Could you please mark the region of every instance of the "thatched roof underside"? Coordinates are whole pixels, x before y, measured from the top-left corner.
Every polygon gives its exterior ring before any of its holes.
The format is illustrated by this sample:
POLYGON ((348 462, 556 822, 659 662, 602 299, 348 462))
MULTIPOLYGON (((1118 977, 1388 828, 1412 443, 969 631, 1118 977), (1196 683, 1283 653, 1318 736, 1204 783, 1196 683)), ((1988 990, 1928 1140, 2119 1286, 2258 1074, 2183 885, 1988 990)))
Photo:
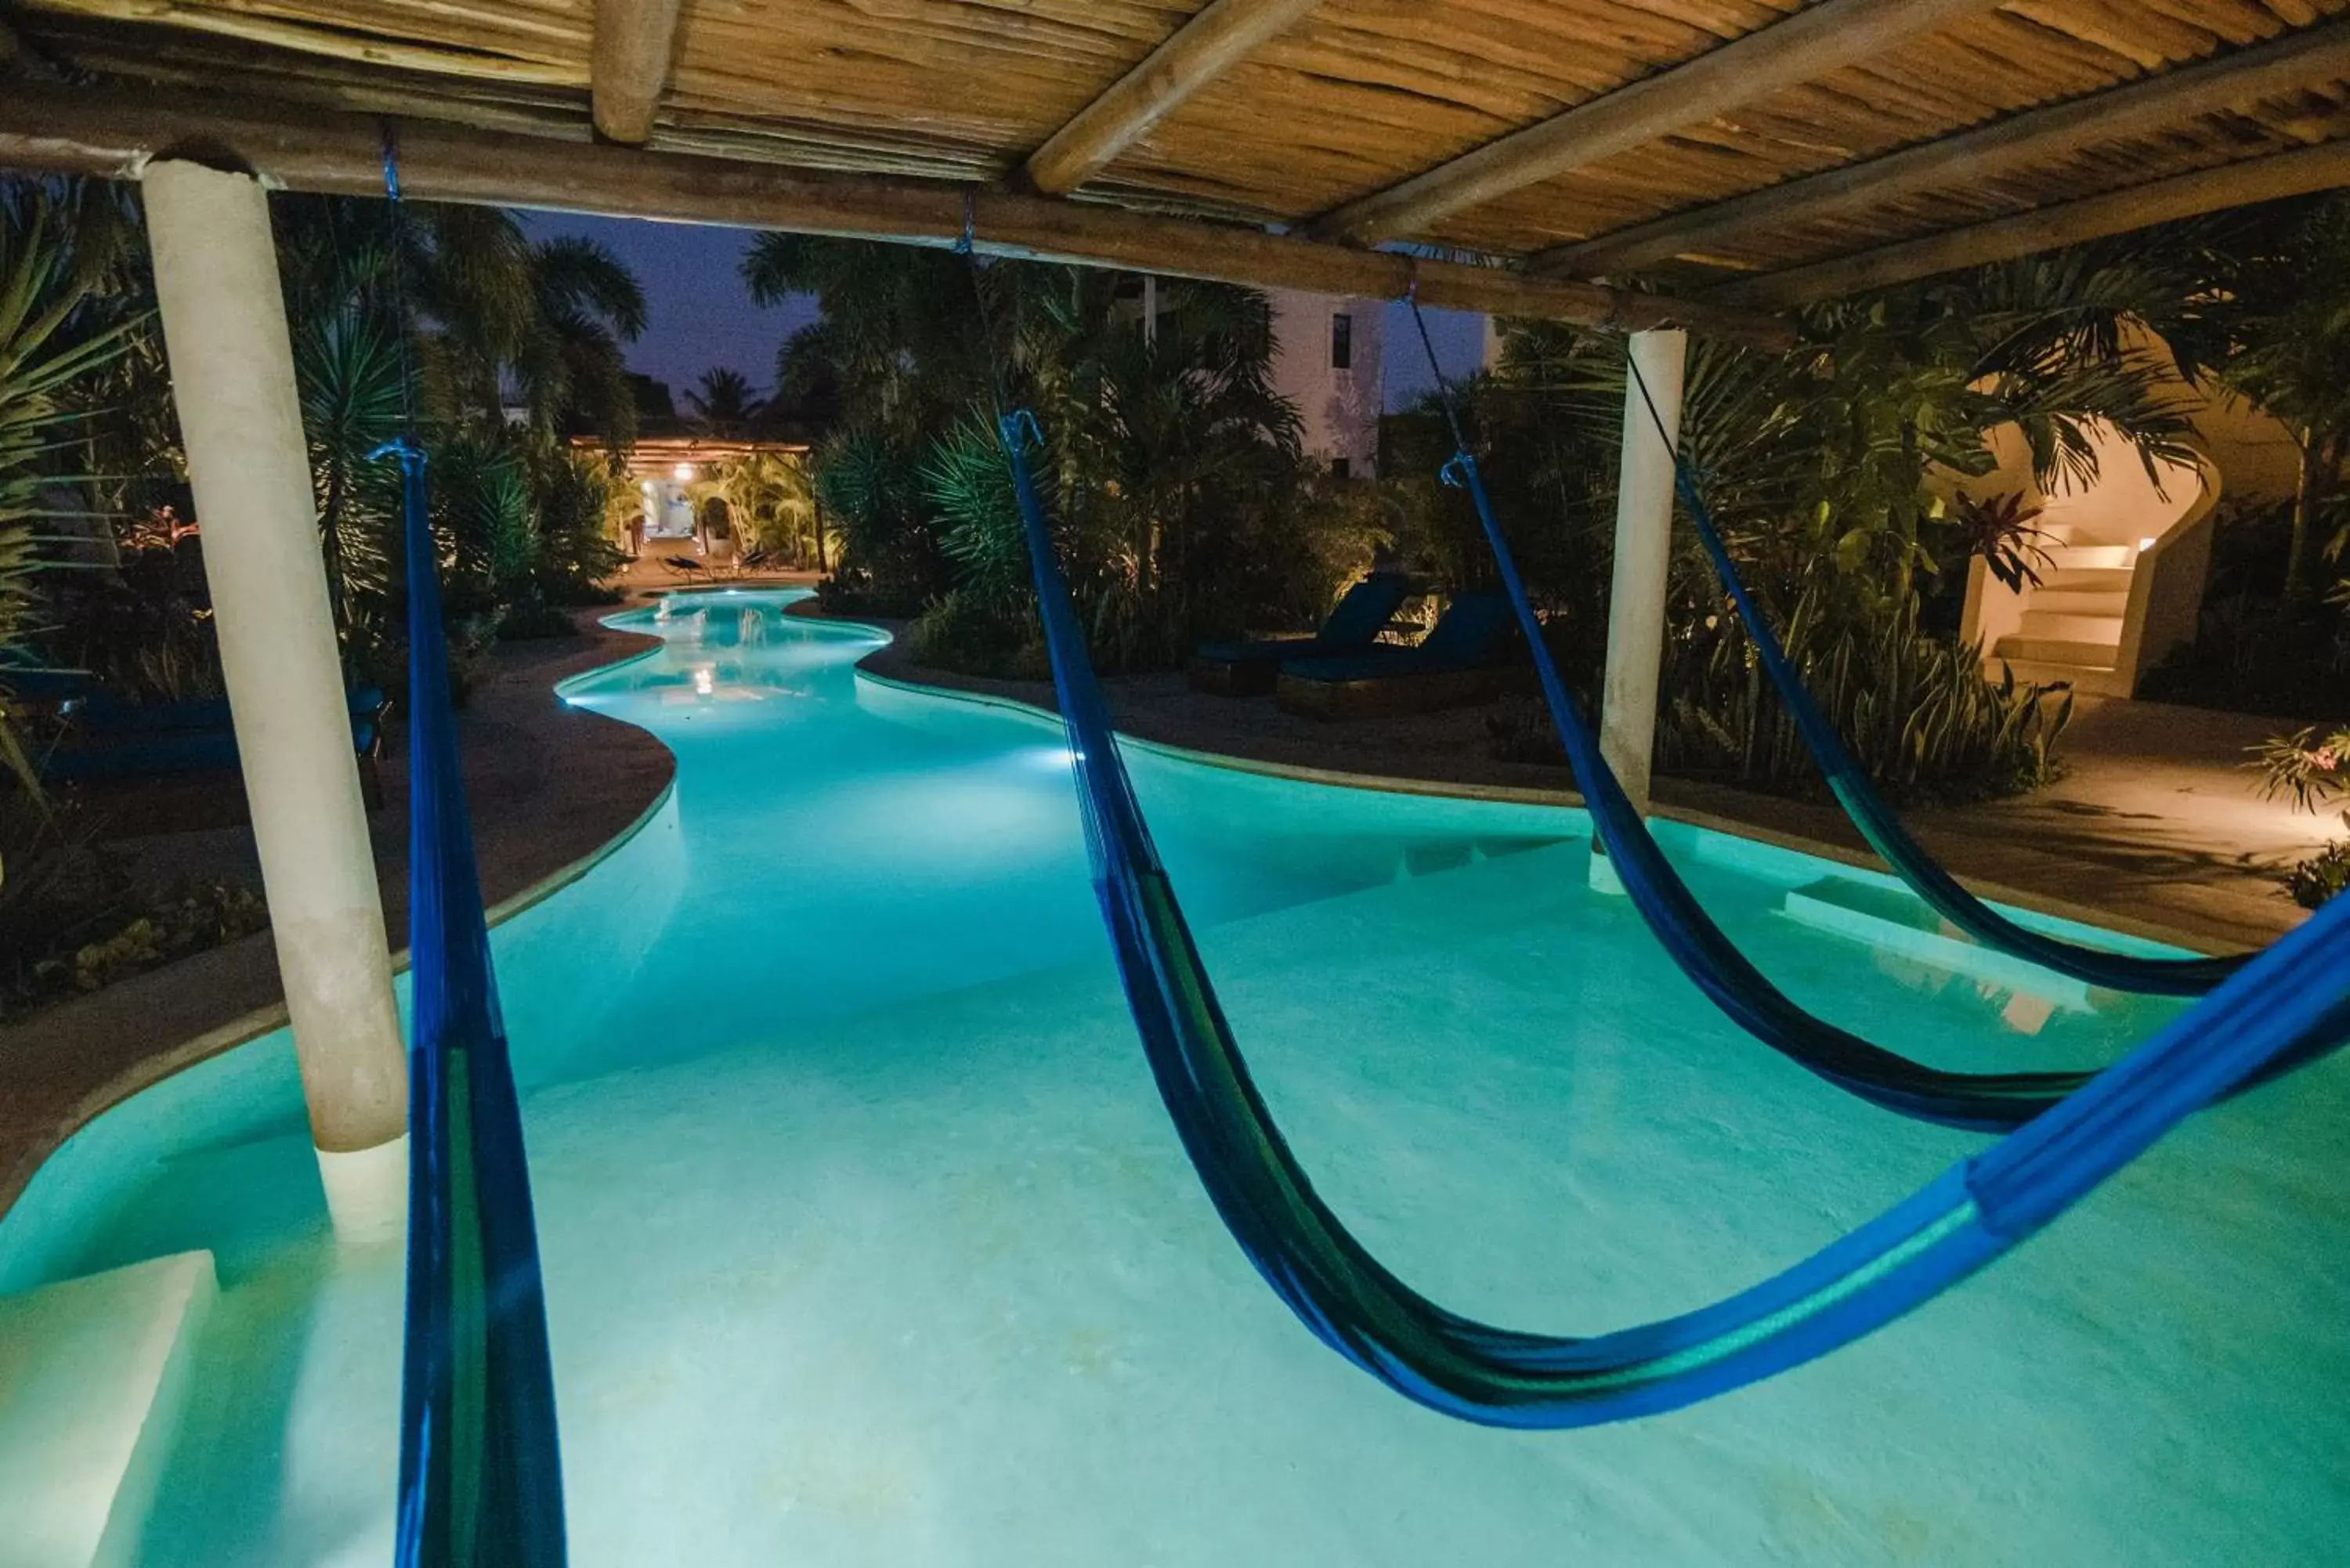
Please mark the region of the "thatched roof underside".
MULTIPOLYGON (((1487 144, 1771 27, 1804 9, 1796 0, 1325 0, 1215 74, 1076 189, 1077 200, 1280 225, 1304 225, 1487 144)), ((1947 25, 1903 32, 1877 52, 1711 112, 1700 102, 1669 132, 1384 235, 1520 258, 2334 25, 2350 0, 2016 0, 1999 5, 1941 5, 1947 25)), ((649 146, 831 170, 1015 183, 1029 155, 1204 7, 1186 0, 686 0, 649 146)), ((57 67, 267 99, 587 137, 597 0, 16 0, 7 14, 29 50, 57 67)), ((2350 137, 2350 89, 2338 48, 2258 97, 2110 140, 2089 135, 2064 153, 1986 174, 1960 158, 1936 182, 1847 210, 1710 237, 1680 265, 1753 272, 1783 269, 2183 173, 2350 137)))

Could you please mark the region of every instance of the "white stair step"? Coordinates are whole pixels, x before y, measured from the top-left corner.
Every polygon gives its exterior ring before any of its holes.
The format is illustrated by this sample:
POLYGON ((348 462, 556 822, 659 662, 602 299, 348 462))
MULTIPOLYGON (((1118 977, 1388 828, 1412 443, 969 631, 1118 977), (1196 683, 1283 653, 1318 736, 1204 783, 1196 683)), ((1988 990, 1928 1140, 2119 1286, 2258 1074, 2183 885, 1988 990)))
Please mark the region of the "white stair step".
POLYGON ((2126 600, 2135 573, 2129 568, 2089 568, 2053 569, 2043 568, 2036 596, 2051 592, 2079 593, 2108 593, 2120 595, 2126 600))
POLYGON ((0 1562, 7 1568, 114 1568, 134 1562, 154 1490, 182 1417, 194 1341, 218 1292, 211 1252, 184 1252, 0 1299, 0 1562))
POLYGON ((2128 569, 2135 566, 2137 553, 2134 547, 2126 545, 2061 545, 2046 551, 2049 565, 2061 571, 2082 569, 2128 569))
POLYGON ((1950 973, 1969 976, 2073 1012, 2095 1011, 2087 985, 1970 940, 1922 901, 1906 891, 1831 876, 1786 892, 1782 911, 1800 923, 1858 940, 1879 951, 1889 951, 1950 973))
POLYGON ((2120 617, 2059 613, 2040 609, 2036 603, 2027 607, 2021 620, 2020 634, 2026 638, 2115 646, 2120 642, 2122 628, 2120 617))
POLYGON ((2092 617, 2114 619, 2117 624, 2126 613, 2127 592, 2078 591, 2069 588, 2043 587, 2033 592, 2029 601, 2027 613, 2092 617))
POLYGON ((2114 643, 2077 641, 2049 638, 2012 635, 2000 639, 1992 652, 1999 658, 2017 661, 2103 670, 2114 669, 2117 649, 2114 643))

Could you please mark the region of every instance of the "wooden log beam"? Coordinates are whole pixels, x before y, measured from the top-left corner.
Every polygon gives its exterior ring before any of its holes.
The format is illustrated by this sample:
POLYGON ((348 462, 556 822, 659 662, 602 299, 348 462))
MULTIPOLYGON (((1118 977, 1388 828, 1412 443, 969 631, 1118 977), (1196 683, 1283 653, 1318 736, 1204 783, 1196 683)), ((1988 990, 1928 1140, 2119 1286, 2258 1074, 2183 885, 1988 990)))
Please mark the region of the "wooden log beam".
POLYGON ((597 0, 590 75, 592 117, 597 130, 613 141, 637 146, 650 138, 661 95, 669 79, 679 28, 681 0, 597 0))
POLYGON ((1742 238, 1851 213, 1917 193, 1980 182, 2059 160, 2088 148, 2163 132, 2199 116, 2350 76, 2350 21, 2336 21, 2108 90, 2008 117, 1972 130, 1789 182, 1539 254, 1531 269, 1547 275, 1587 276, 1628 271, 1735 244, 1742 238))
POLYGON ((1215 0, 1045 140, 1027 161, 1024 171, 1030 187, 1046 193, 1067 194, 1098 172, 1166 115, 1260 45, 1301 20, 1320 0, 1215 0))
MULTIPOLYGON (((1762 313, 1527 275, 1521 272, 1357 250, 1246 228, 941 182, 802 171, 768 163, 657 151, 417 120, 398 127, 402 191, 416 200, 531 208, 948 246, 962 236, 967 212, 981 252, 1349 296, 1396 299, 1413 288, 1426 305, 1625 330, 1677 325, 1697 334, 1783 348, 1794 338, 1790 325, 1762 313)), ((370 117, 271 108, 155 93, 26 86, 0 94, 0 168, 137 180, 147 161, 174 148, 234 158, 282 189, 370 196, 382 192, 381 121, 370 117)))
POLYGON ((1856 254, 1762 275, 1708 290, 1701 298, 1760 308, 1775 308, 1868 290, 2097 239, 2221 210, 2350 185, 2350 138, 2313 147, 2263 156, 2046 207, 1856 254))
POLYGON ((1414 177, 1337 208, 1312 226, 1317 236, 1369 244, 1384 238, 1419 234, 1445 216, 1649 142, 1771 94, 1879 55, 1914 36, 1929 34, 1996 7, 2002 0, 1819 0, 1792 16, 1470 151, 1414 177))

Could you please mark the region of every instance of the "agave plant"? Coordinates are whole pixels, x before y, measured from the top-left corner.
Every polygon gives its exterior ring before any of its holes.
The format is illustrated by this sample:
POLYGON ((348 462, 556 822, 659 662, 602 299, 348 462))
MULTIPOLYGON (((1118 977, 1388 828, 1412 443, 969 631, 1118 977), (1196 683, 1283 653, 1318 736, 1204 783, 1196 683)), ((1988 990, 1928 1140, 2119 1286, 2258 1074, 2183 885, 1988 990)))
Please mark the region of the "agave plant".
POLYGON ((135 322, 121 322, 92 333, 72 331, 75 315, 89 290, 91 278, 76 271, 70 249, 59 240, 49 193, 36 189, 11 192, 0 220, 0 762, 30 796, 39 798, 37 783, 8 705, 5 667, 11 656, 21 657, 35 619, 34 574, 38 568, 48 509, 41 495, 44 485, 57 481, 56 461, 69 445, 68 428, 76 412, 66 401, 67 390, 118 357, 135 322))

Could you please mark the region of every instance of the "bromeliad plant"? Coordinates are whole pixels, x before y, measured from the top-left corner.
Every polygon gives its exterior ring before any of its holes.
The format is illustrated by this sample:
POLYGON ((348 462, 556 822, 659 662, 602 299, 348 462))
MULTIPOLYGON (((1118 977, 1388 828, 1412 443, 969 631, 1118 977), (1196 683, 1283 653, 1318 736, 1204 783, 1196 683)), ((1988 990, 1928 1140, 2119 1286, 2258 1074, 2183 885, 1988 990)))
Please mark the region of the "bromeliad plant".
POLYGON ((2043 542, 2051 536, 2033 524, 2043 509, 2028 503, 2021 493, 1976 499, 1960 493, 1950 508, 1951 521, 1970 555, 1981 557, 1991 576, 2012 591, 2042 585, 2040 568, 2053 564, 2043 542))

